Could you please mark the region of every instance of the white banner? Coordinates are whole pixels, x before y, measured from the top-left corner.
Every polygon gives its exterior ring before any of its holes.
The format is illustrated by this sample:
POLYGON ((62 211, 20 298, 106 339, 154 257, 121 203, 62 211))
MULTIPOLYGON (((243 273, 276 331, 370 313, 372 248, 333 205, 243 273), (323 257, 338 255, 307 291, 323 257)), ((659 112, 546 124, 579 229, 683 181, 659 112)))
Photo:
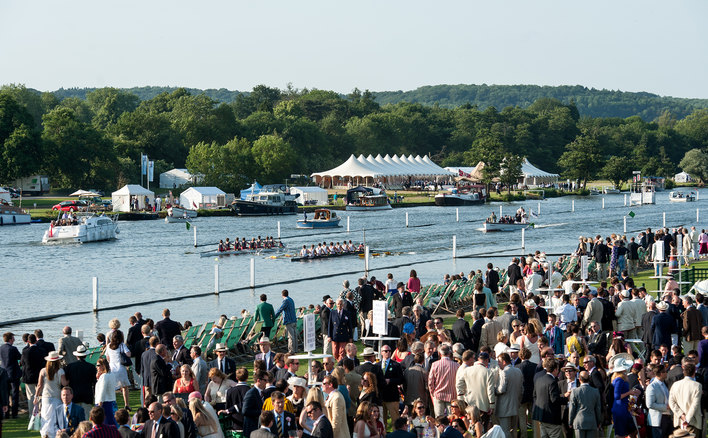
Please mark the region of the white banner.
POLYGON ((316 337, 315 320, 315 316, 312 312, 304 316, 304 350, 308 352, 316 350, 316 337))
POLYGON ((387 335, 388 313, 388 305, 387 301, 383 300, 374 300, 373 303, 373 333, 381 335, 387 335))
POLYGON ((581 255, 581 272, 580 270, 581 278, 585 282, 588 278, 588 257, 587 255, 583 255, 582 257, 581 255))
POLYGON ((149 161, 148 168, 148 180, 149 182, 153 182, 154 178, 154 161, 149 161))
POLYGON ((147 174, 148 160, 148 156, 143 154, 141 154, 141 175, 145 175, 147 174))

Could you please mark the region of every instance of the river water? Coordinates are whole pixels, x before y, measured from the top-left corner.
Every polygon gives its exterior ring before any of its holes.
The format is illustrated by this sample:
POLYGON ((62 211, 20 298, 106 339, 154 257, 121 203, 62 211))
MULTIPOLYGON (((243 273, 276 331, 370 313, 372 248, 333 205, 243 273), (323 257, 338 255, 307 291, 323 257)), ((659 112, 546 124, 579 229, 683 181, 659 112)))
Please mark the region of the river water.
MULTIPOLYGON (((0 308, 0 322, 65 312, 90 311, 92 307, 92 277, 99 278, 99 308, 132 303, 131 307, 28 323, 20 323, 0 328, 21 334, 41 327, 50 341, 58 338, 64 324, 84 332, 84 339, 94 345, 96 332, 106 332, 108 321, 117 316, 126 327, 128 316, 138 310, 157 321, 164 306, 171 309, 173 319, 198 323, 217 319, 219 314, 238 315, 243 308, 253 311, 262 292, 277 309, 282 288, 288 289, 297 306, 320 302, 322 295, 339 293, 343 279, 354 285, 364 271, 364 260, 354 256, 298 263, 270 254, 255 256, 256 288, 214 295, 215 264, 219 265, 219 290, 247 287, 250 282, 250 256, 200 257, 198 253, 213 248, 208 246, 193 247, 193 232, 183 224, 169 224, 162 221, 119 222, 120 236, 114 241, 83 244, 43 245, 40 240, 47 224, 0 228, 0 271, 2 275, 2 304, 0 308), (187 297, 195 294, 210 294, 166 303, 152 303, 157 299, 187 297), (258 286, 275 282, 288 282, 280 285, 258 286), (312 279, 324 275, 334 275, 327 278, 312 279)), ((343 212, 342 228, 333 231, 296 230, 295 223, 300 216, 261 217, 205 217, 194 220, 199 245, 214 243, 220 239, 276 235, 278 221, 287 251, 294 254, 303 246, 321 241, 365 240, 373 251, 390 251, 393 255, 370 258, 370 274, 384 281, 390 271, 396 281, 406 281, 411 269, 415 269, 423 284, 440 283, 444 275, 485 268, 487 261, 505 267, 513 255, 521 255, 521 233, 481 233, 481 222, 493 211, 498 215, 501 204, 504 214, 512 214, 519 206, 538 212, 539 200, 459 208, 459 223, 455 207, 417 207, 378 212, 343 212), (480 257, 452 259, 452 235, 457 237, 457 255, 486 255, 480 257), (346 232, 346 216, 350 218, 350 233, 346 232)), ((541 215, 533 220, 538 227, 525 232, 526 253, 539 249, 548 253, 567 253, 574 250, 579 236, 605 235, 623 230, 623 216, 632 211, 637 215, 627 219, 627 234, 635 235, 646 227, 661 228, 665 211, 667 227, 682 225, 707 227, 708 213, 704 199, 708 199, 708 189, 702 189, 697 203, 670 203, 667 192, 657 193, 655 205, 624 207, 624 194, 583 197, 564 197, 540 201, 541 215), (696 209, 700 209, 701 222, 696 224, 696 209)))

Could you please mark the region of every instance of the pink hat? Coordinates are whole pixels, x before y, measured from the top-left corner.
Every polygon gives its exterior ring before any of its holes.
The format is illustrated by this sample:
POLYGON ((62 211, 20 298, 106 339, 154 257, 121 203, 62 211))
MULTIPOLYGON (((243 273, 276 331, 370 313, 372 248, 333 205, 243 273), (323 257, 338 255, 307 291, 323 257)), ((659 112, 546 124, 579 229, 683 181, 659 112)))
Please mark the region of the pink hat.
POLYGON ((198 391, 194 391, 189 394, 188 399, 189 400, 196 398, 200 400, 202 400, 202 396, 200 392, 198 391))

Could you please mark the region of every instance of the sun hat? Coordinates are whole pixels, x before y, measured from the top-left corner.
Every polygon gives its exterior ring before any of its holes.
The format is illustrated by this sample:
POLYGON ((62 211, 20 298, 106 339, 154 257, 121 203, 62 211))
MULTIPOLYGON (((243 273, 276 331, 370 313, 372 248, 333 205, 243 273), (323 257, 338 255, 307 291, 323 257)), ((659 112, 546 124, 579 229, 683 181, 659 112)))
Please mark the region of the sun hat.
POLYGON ((202 396, 200 392, 198 391, 194 391, 190 393, 189 392, 188 400, 195 399, 195 398, 201 400, 202 400, 202 396))
POLYGON ((222 351, 224 352, 228 351, 228 349, 225 344, 217 343, 215 347, 214 351, 218 352, 222 351))
POLYGON ((304 388, 307 389, 307 382, 304 378, 295 376, 288 378, 287 382, 290 388, 290 390, 294 392, 294 390, 295 386, 299 386, 304 388))
POLYGON ((59 354, 57 351, 51 351, 44 359, 47 361, 56 361, 61 360, 64 356, 59 354))
POLYGON ((632 366, 634 362, 633 360, 629 360, 624 357, 620 357, 612 361, 613 367, 610 371, 610 373, 623 372, 629 370, 632 366))
POLYGON ((373 348, 371 347, 365 347, 361 355, 363 357, 371 356, 375 356, 376 353, 375 353, 373 348))
POLYGON ((506 348, 505 352, 507 353, 516 352, 518 353, 520 351, 520 347, 519 344, 511 344, 510 346, 506 348))
POLYGON ((535 309, 537 306, 534 300, 530 299, 525 302, 524 306, 530 309, 535 309))
POLYGON ((80 357, 78 356, 84 357, 82 356, 87 356, 88 354, 86 347, 82 344, 78 346, 76 350, 73 354, 76 357, 80 357))
POLYGON ((271 343, 270 339, 266 336, 263 336, 258 342, 258 344, 271 344, 271 343))
POLYGON ((669 306, 666 302, 662 301, 658 303, 657 304, 656 306, 659 311, 666 311, 669 307, 669 306))

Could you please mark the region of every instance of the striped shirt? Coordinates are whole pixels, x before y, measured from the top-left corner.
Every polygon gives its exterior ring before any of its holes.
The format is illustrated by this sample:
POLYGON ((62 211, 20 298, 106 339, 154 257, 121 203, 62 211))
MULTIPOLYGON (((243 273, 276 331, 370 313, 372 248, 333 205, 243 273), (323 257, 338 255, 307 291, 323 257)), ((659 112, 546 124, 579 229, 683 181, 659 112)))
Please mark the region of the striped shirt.
POLYGON ((98 424, 91 429, 83 435, 83 438, 122 438, 115 426, 111 425, 102 424, 98 425, 98 424))
POLYGON ((284 298, 282 303, 275 315, 276 319, 280 313, 283 313, 283 323, 286 324, 296 323, 297 320, 294 302, 289 296, 284 298))
POLYGON ((455 379, 459 364, 448 357, 443 357, 439 360, 434 362, 431 366, 428 378, 428 385, 431 396, 440 401, 451 402, 457 398, 455 383, 455 379))

